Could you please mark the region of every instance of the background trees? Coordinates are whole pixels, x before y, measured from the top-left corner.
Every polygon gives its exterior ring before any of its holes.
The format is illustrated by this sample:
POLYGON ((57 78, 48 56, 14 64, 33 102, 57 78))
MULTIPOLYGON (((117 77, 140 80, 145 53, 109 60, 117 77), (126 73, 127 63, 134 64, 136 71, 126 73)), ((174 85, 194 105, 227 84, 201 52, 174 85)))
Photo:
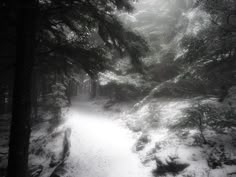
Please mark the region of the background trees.
POLYGON ((160 83, 167 82, 165 91, 171 89, 168 94, 173 93, 173 97, 178 95, 185 96, 190 94, 195 95, 208 94, 225 95, 227 89, 234 85, 235 76, 234 72, 235 62, 235 27, 234 23, 235 13, 235 1, 212 1, 176 1, 172 2, 168 1, 149 1, 151 2, 144 1, 139 3, 136 13, 132 15, 122 13, 121 18, 130 26, 138 31, 146 37, 151 47, 151 54, 143 60, 149 78, 145 78, 152 84, 151 88, 160 84, 160 83))

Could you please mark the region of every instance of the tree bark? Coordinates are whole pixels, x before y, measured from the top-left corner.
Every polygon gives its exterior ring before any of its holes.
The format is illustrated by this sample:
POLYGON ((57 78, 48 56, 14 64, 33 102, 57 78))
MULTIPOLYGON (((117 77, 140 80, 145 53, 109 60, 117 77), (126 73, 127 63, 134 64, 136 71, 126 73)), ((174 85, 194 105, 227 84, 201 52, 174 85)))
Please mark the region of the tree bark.
POLYGON ((16 61, 15 76, 13 96, 12 118, 10 135, 9 154, 8 162, 7 177, 28 177, 28 153, 31 127, 30 123, 31 111, 31 101, 32 79, 32 74, 34 61, 35 27, 37 8, 37 0, 24 0, 19 2, 15 1, 17 18, 16 31, 17 35, 16 40, 16 61))
POLYGON ((93 76, 95 77, 91 77, 91 91, 90 98, 93 99, 97 96, 97 77, 93 76))
POLYGON ((39 87, 40 82, 38 82, 39 78, 37 69, 34 68, 32 75, 33 80, 32 85, 32 108, 33 120, 36 121, 37 121, 38 117, 38 101, 39 93, 39 89, 40 85, 39 87))

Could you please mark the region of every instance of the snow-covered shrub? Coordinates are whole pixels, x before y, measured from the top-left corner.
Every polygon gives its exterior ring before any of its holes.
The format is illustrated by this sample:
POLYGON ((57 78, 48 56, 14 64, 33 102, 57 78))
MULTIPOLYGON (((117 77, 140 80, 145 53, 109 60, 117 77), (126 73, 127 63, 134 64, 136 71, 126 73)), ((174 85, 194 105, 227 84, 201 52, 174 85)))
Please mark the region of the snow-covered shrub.
POLYGON ((150 142, 151 140, 149 135, 144 133, 144 134, 141 135, 137 141, 137 144, 136 142, 135 147, 136 151, 140 151, 144 149, 146 144, 150 142))
POLYGON ((215 145, 207 154, 207 158, 208 166, 213 169, 220 168, 224 165, 236 165, 236 157, 235 155, 231 153, 231 149, 229 152, 229 148, 228 150, 227 145, 221 144, 215 144, 215 145))
POLYGON ((52 85, 51 89, 52 89, 51 93, 49 94, 47 99, 47 103, 53 107, 57 108, 61 108, 66 106, 68 105, 68 101, 65 94, 66 92, 66 87, 61 83, 58 82, 53 85, 52 85))
POLYGON ((209 167, 213 168, 214 169, 218 167, 221 167, 226 160, 226 156, 224 148, 224 145, 219 145, 221 146, 217 146, 214 148, 213 149, 209 154, 207 160, 209 167))
POLYGON ((203 143, 207 143, 206 139, 204 135, 204 130, 208 128, 214 130, 218 132, 226 132, 230 129, 234 127, 236 127, 236 119, 235 121, 236 113, 230 107, 220 106, 216 106, 215 104, 207 103, 203 103, 199 102, 199 103, 194 104, 190 107, 185 109, 184 113, 185 116, 178 120, 178 122, 172 127, 177 129, 190 128, 197 128, 200 134, 201 140, 202 138, 203 143))
POLYGON ((51 115, 53 115, 49 120, 52 126, 51 125, 52 129, 57 126, 57 125, 61 120, 62 109, 68 106, 69 104, 68 97, 67 99, 66 93, 66 89, 65 85, 59 82, 57 82, 51 86, 51 90, 49 94, 47 94, 42 102, 42 110, 43 112, 47 112, 51 115))
POLYGON ((160 118, 159 105, 154 102, 151 102, 144 105, 134 113, 135 112, 131 112, 128 119, 127 125, 131 130, 135 132, 148 130, 151 129, 155 129, 160 126, 160 118))
POLYGON ((203 107, 199 104, 196 104, 191 107, 186 109, 184 112, 185 112, 185 116, 177 122, 177 124, 172 127, 175 128, 179 129, 186 128, 197 128, 199 131, 202 139, 205 144, 206 142, 206 141, 205 137, 203 133, 206 126, 206 121, 207 119, 205 107, 203 107))
POLYGON ((34 136, 32 138, 29 153, 29 164, 30 172, 32 175, 32 177, 45 176, 49 176, 57 169, 62 166, 62 165, 67 158, 70 152, 70 136, 71 132, 70 128, 63 127, 61 126, 56 128, 51 132, 47 132, 46 130, 47 125, 45 122, 44 124, 40 125, 44 127, 43 132, 41 128, 33 133, 34 136))
POLYGON ((179 161, 179 157, 175 156, 169 156, 168 158, 164 159, 159 159, 157 156, 155 159, 157 168, 153 172, 153 173, 155 176, 159 176, 169 174, 176 175, 182 171, 190 165, 186 163, 184 163, 179 161))

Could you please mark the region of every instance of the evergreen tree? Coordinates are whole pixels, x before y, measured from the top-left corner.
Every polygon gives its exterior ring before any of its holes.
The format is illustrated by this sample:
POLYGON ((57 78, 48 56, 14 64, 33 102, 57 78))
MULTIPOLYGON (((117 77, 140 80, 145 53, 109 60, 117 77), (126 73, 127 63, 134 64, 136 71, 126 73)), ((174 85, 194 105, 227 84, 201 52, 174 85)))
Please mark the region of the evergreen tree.
MULTIPOLYGON (((131 0, 102 0, 96 1, 90 0, 86 1, 82 0, 43 1, 31 0, 25 0, 22 2, 10 1, 3 2, 0 7, 5 10, 3 14, 9 16, 13 15, 16 19, 11 28, 16 31, 16 42, 13 42, 16 47, 16 52, 12 49, 11 53, 16 53, 15 67, 15 77, 13 99, 13 104, 9 154, 8 177, 27 177, 28 152, 30 136, 31 123, 32 99, 37 101, 37 98, 32 98, 33 87, 37 84, 31 80, 35 81, 39 79, 31 77, 36 73, 44 69, 46 65, 51 66, 49 70, 55 71, 56 83, 52 88, 56 89, 59 83, 57 81, 64 81, 60 73, 62 70, 64 75, 68 74, 68 67, 75 65, 87 72, 90 76, 95 78, 98 72, 105 69, 109 60, 107 56, 107 51, 111 49, 118 50, 120 54, 130 56, 132 62, 139 72, 143 72, 141 65, 140 59, 148 50, 147 43, 140 36, 125 28, 116 15, 117 11, 122 10, 130 12, 133 9, 131 0), (98 36, 94 38, 101 43, 94 42, 93 35, 98 36), (60 78, 56 77, 60 74, 60 78)), ((3 22, 9 23, 8 19, 4 19, 3 22)), ((39 95, 35 94, 33 96, 36 97, 39 95)))

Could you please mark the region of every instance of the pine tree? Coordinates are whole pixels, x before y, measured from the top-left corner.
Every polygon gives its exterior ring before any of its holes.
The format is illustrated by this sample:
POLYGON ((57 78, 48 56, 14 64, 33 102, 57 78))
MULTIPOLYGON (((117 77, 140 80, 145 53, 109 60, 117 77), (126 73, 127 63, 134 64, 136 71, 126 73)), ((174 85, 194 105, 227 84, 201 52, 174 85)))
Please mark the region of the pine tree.
MULTIPOLYGON (((13 13, 16 18, 15 22, 12 27, 16 29, 16 52, 12 51, 12 53, 16 53, 15 68, 15 75, 13 99, 12 121, 11 126, 9 152, 8 177, 24 177, 28 176, 27 172, 29 143, 30 139, 31 121, 33 87, 36 83, 32 83, 33 73, 38 72, 46 67, 53 72, 63 71, 63 74, 68 74, 68 69, 64 67, 76 66, 82 69, 91 76, 96 77, 98 72, 105 69, 109 60, 107 56, 107 50, 118 50, 121 54, 130 56, 133 64, 139 72, 143 72, 143 70, 140 59, 148 50, 147 42, 141 37, 123 26, 116 15, 116 10, 132 11, 133 7, 131 1, 127 0, 100 0, 96 1, 90 0, 86 1, 82 0, 63 0, 59 1, 55 0, 47 1, 25 0, 20 2, 12 1, 7 1, 1 4, 9 16, 8 8, 12 9, 13 13), (98 36, 95 40, 102 41, 99 45, 95 45, 92 36, 94 33, 98 36)), ((41 89, 48 86, 48 84, 42 84, 41 89)), ((7 18, 2 21, 9 23, 7 18)), ((34 77, 34 81, 39 80, 34 77)), ((42 91, 38 89, 38 94, 42 91)), ((39 96, 34 93, 34 97, 39 96)), ((34 101, 38 98, 33 98, 34 101)))

